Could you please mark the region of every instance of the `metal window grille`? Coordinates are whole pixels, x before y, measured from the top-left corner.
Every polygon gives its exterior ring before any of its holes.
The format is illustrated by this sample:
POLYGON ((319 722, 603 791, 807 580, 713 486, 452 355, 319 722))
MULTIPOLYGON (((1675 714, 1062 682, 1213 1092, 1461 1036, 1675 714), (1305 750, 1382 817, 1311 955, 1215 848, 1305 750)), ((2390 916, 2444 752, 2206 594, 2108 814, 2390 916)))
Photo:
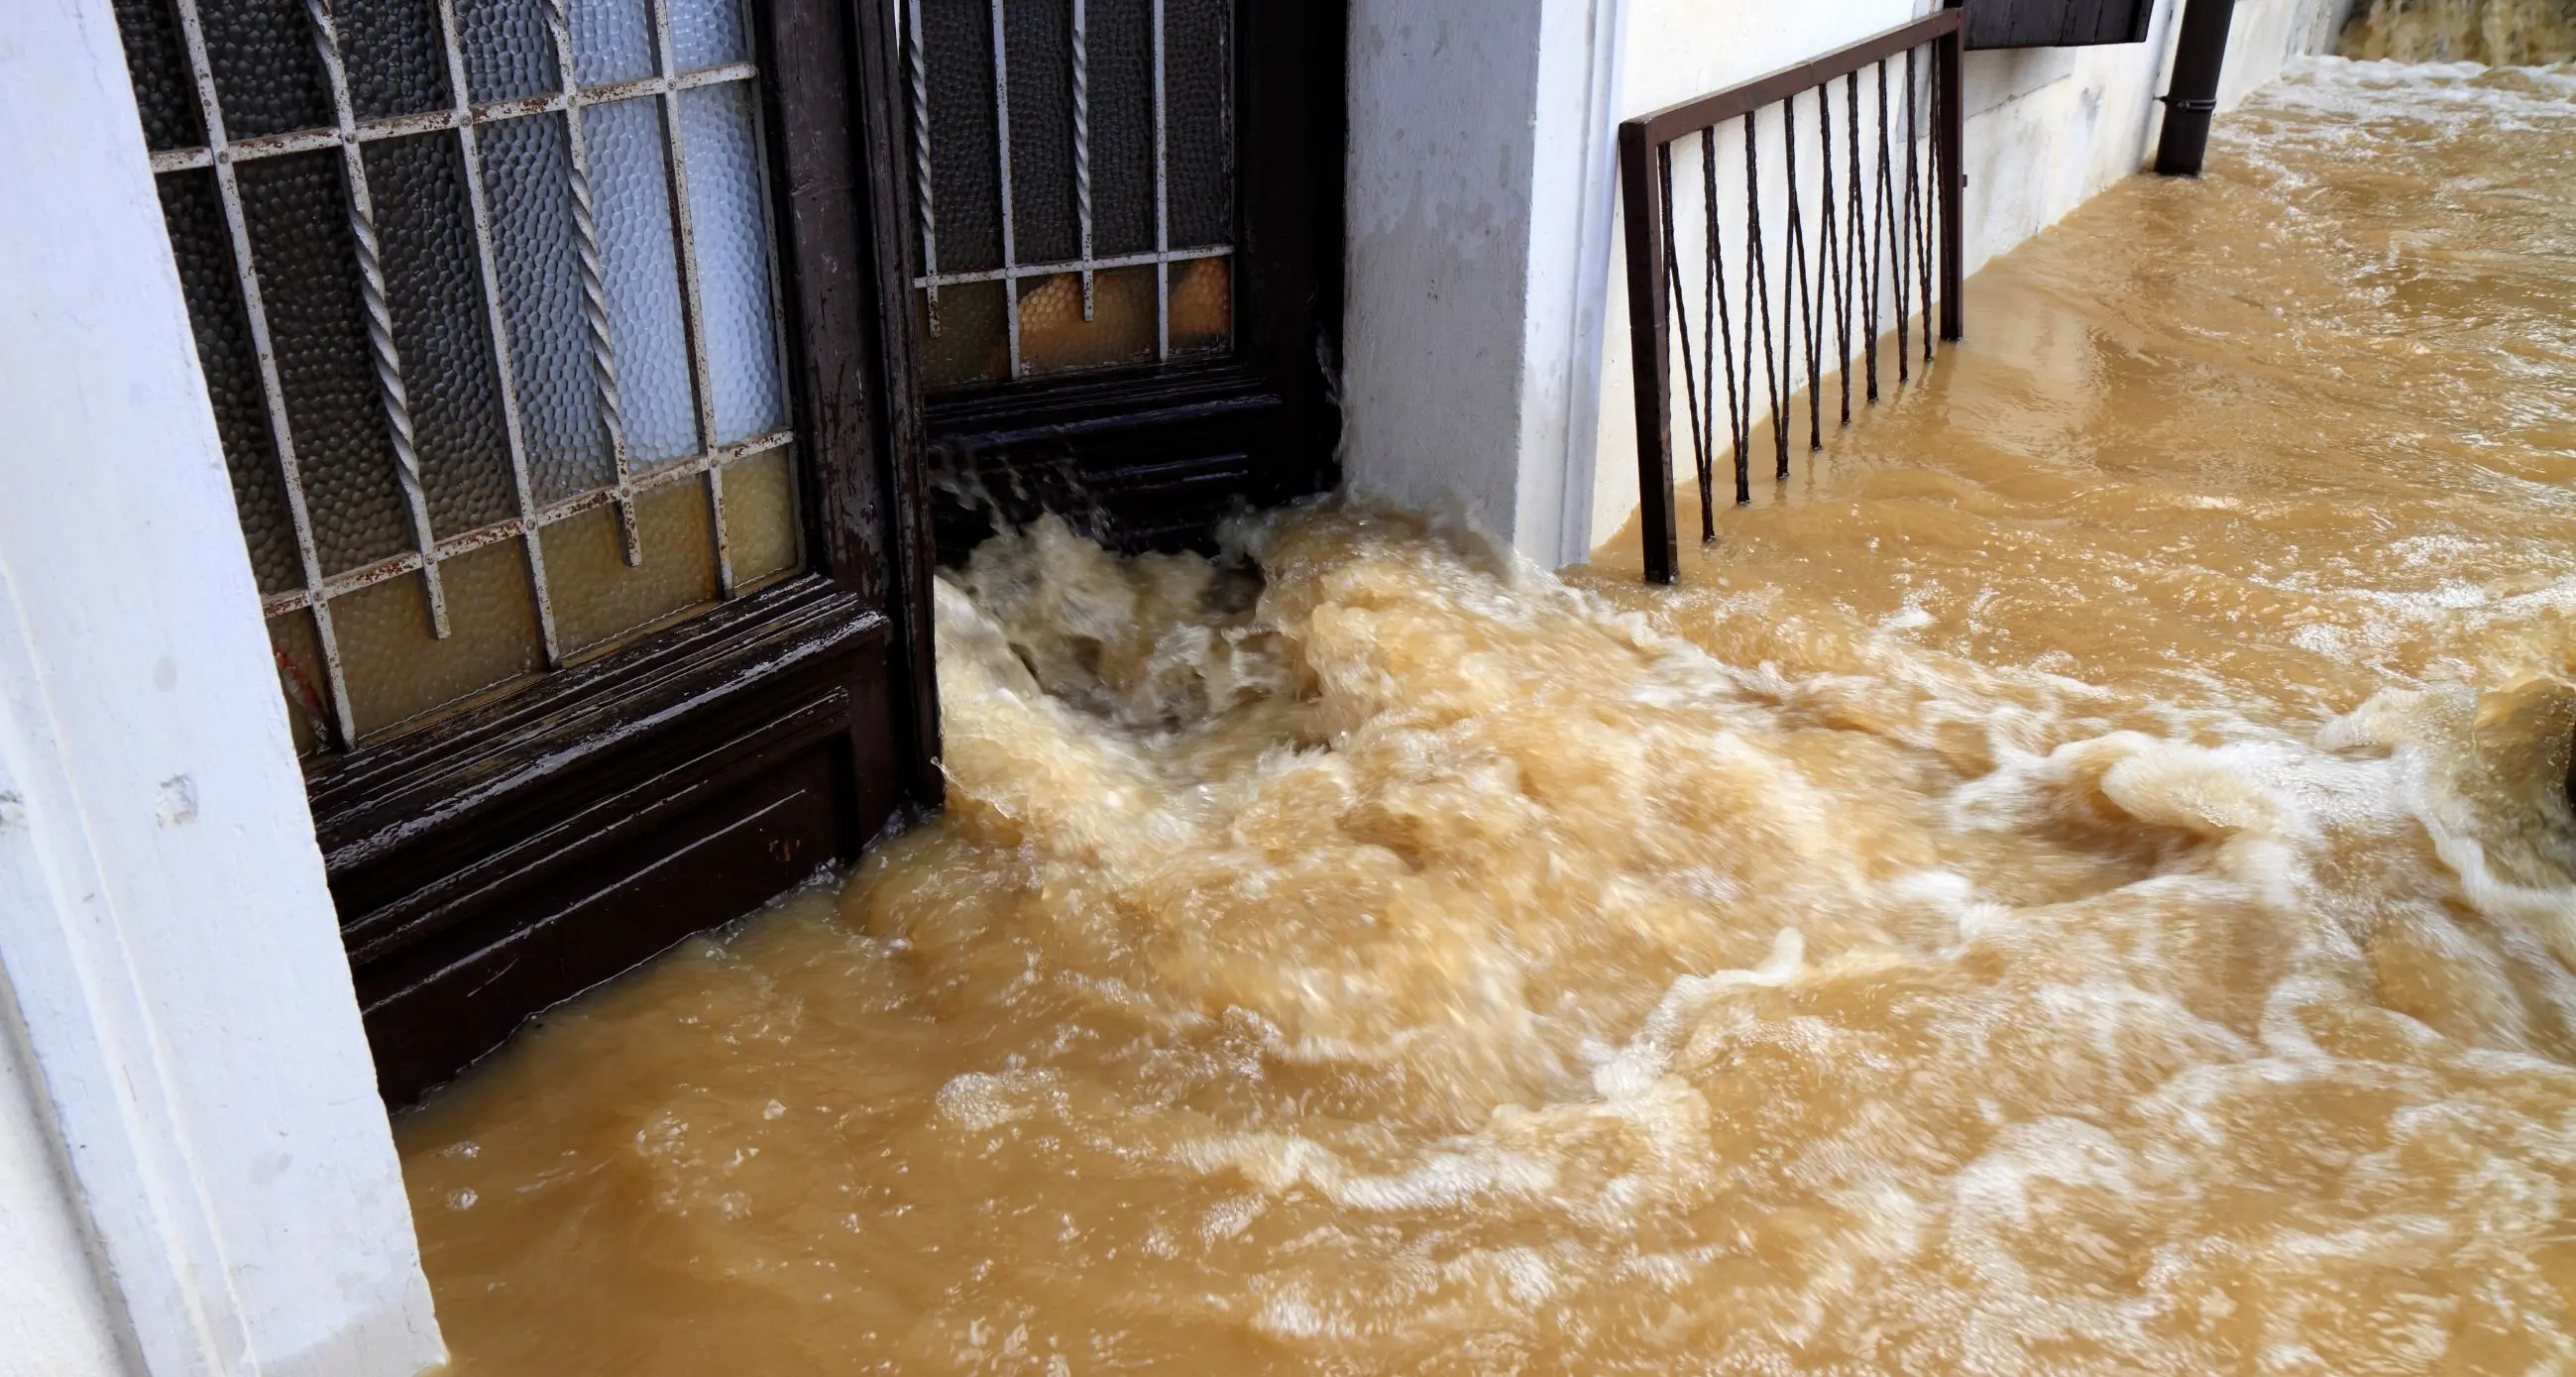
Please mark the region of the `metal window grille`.
POLYGON ((1231 6, 1229 0, 905 0, 903 12, 921 273, 914 278, 931 386, 997 381, 1222 352, 1231 344, 1233 213, 1231 6))
MULTIPOLYGON (((647 564, 646 499, 699 483, 714 596, 728 598, 797 562, 792 492, 776 255, 743 0, 116 0, 130 65, 241 507, 290 702, 309 715, 311 745, 345 747, 401 718, 354 702, 350 648, 334 618, 360 596, 416 574, 432 642, 495 634, 449 597, 449 573, 471 554, 514 541, 525 553, 507 602, 533 609, 529 670, 554 669, 637 628, 557 615, 568 585, 549 577, 549 532, 606 507, 625 566, 647 564), (726 477, 757 472, 764 501, 760 569, 737 569, 726 477)), ((398 683, 410 666, 369 665, 375 679, 398 683)), ((458 681, 450 700, 494 686, 458 681)))

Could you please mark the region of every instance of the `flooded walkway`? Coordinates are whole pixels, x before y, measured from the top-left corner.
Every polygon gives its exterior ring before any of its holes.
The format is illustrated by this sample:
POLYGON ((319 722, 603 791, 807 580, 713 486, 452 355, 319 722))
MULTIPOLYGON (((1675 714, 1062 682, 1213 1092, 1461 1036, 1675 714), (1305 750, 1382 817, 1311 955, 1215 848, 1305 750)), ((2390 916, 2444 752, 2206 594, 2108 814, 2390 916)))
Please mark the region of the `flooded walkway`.
POLYGON ((1628 539, 1560 581, 1395 518, 1328 509, 1253 534, 1259 578, 1188 560, 1116 561, 1050 527, 986 549, 939 599, 950 813, 877 854, 839 893, 810 893, 558 1012, 397 1127, 440 1317, 465 1377, 738 1373, 2528 1373, 2576 1366, 2576 831, 2563 796, 2576 643, 2576 74, 2319 63, 2223 122, 2206 183, 2125 182, 1974 280, 1968 348, 1739 512, 1674 592, 1637 587, 1628 539))

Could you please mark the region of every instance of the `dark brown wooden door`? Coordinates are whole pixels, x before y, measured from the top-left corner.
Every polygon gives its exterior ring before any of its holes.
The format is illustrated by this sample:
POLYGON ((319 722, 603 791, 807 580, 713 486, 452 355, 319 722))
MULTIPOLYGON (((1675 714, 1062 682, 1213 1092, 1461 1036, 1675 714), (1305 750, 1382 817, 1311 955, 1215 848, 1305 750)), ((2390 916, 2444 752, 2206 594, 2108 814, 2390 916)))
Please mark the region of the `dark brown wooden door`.
POLYGON ((528 1015, 805 880, 936 797, 936 720, 926 618, 928 547, 908 344, 891 14, 828 0, 115 0, 251 561, 267 601, 280 674, 385 1096, 400 1104, 497 1044, 528 1015))
POLYGON ((1965 0, 1965 47, 1978 49, 2119 44, 2145 41, 2153 11, 2153 0, 1965 0))
POLYGON ((954 560, 995 526, 1052 510, 1123 549, 1201 543, 1224 514, 1330 488, 1339 417, 1330 392, 1338 348, 1344 29, 1341 5, 1247 0, 903 0, 911 186, 907 217, 911 312, 925 393, 939 553, 954 560))

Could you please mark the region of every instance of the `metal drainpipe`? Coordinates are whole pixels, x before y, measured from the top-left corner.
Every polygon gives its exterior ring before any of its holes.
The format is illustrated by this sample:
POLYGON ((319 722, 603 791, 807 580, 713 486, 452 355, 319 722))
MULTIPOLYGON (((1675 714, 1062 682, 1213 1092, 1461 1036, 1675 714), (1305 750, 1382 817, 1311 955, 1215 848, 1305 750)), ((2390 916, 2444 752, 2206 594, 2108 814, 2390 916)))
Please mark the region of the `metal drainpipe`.
POLYGON ((2167 176, 2198 176, 2202 173, 2235 0, 2186 0, 2169 92, 2162 98, 2166 109, 2154 172, 2167 176))

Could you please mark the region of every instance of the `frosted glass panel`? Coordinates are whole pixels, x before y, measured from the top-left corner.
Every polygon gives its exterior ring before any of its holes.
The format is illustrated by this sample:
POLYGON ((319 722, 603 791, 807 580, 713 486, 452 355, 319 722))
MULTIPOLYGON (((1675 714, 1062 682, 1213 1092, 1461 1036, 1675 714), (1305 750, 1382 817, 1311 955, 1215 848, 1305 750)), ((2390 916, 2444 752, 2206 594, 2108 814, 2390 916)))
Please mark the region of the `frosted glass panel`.
POLYGON ((571 167, 563 116, 549 114, 501 122, 483 129, 479 147, 495 224, 495 262, 514 371, 531 482, 539 501, 553 501, 613 482, 611 453, 582 305, 582 288, 570 190, 571 167))
POLYGON ((740 461, 722 470, 722 486, 728 546, 737 586, 746 586, 771 575, 790 570, 800 562, 791 452, 782 448, 740 461))
POLYGON ((677 69, 686 71, 748 59, 750 54, 742 19, 741 0, 668 0, 677 69))
POLYGON ((576 80, 584 86, 653 75, 655 46, 645 0, 570 0, 570 21, 576 80))
POLYGON ((582 117, 602 256, 612 348, 621 395, 630 467, 642 470, 698 452, 661 125, 653 98, 641 98, 585 108, 582 117))
POLYGON ((522 97, 557 90, 560 82, 543 0, 457 0, 456 9, 459 36, 466 62, 468 85, 472 100, 479 102, 522 97))
POLYGON ((750 90, 737 83, 682 92, 680 103, 700 285, 700 305, 719 443, 738 440, 783 426, 786 418, 771 310, 768 245, 750 90))
POLYGON ((544 668, 523 543, 503 541, 443 562, 440 568, 452 634, 442 641, 431 634, 425 584, 418 574, 405 575, 334 598, 330 608, 353 713, 361 735, 374 733, 544 668))
POLYGON ((613 509, 601 507, 547 528, 541 538, 558 633, 569 653, 590 649, 717 596, 711 512, 705 480, 693 477, 638 498, 634 514, 645 557, 640 565, 626 565, 613 509))

